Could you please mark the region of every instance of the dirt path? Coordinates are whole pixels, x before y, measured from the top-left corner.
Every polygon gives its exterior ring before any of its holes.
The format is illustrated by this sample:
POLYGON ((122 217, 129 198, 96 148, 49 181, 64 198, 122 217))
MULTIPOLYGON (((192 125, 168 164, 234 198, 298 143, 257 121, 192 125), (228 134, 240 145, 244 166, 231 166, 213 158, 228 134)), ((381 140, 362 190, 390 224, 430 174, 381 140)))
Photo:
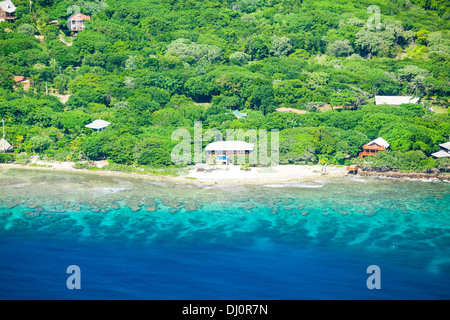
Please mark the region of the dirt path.
POLYGON ((71 95, 62 95, 49 93, 49 95, 51 95, 55 96, 59 98, 61 102, 65 104, 68 100, 71 95))
POLYGON ((69 43, 64 40, 62 35, 60 32, 59 36, 59 40, 64 44, 68 46, 72 46, 72 43, 69 43))

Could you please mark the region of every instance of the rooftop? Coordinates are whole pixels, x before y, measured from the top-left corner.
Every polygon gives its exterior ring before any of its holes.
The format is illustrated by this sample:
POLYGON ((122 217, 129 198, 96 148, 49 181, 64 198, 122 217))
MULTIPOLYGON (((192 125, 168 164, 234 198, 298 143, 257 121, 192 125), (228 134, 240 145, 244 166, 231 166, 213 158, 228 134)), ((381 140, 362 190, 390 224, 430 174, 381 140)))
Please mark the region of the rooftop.
POLYGON ((110 125, 112 123, 99 119, 98 119, 87 125, 86 124, 86 128, 88 128, 98 130, 103 129, 110 125))
POLYGON ((90 20, 91 18, 92 17, 79 13, 77 13, 73 15, 68 19, 72 21, 77 20, 90 20))
POLYGON ((30 80, 24 76, 14 76, 14 81, 18 82, 28 80, 30 80))
POLYGON ((434 157, 439 158, 450 158, 450 153, 443 151, 445 150, 441 150, 437 152, 430 154, 434 157))
POLYGON ((445 143, 439 144, 440 147, 446 149, 446 150, 450 150, 450 141, 445 143))
POLYGON ((374 144, 387 148, 390 146, 383 138, 379 137, 378 138, 371 141, 372 142, 367 143, 367 145, 371 145, 374 144))
POLYGON ((254 146, 253 144, 242 141, 216 141, 206 146, 205 150, 208 151, 218 151, 216 150, 225 151, 252 151, 254 150, 254 146))
POLYGON ((5 12, 10 13, 14 13, 16 10, 16 8, 14 4, 9 0, 5 0, 0 2, 0 6, 5 12))
POLYGON ((411 96, 375 96, 375 104, 378 105, 384 104, 391 105, 399 105, 403 104, 412 103, 416 104, 421 99, 419 98, 415 98, 411 96))
POLYGON ((278 112, 288 112, 286 113, 293 112, 299 114, 304 114, 309 112, 305 110, 301 110, 293 108, 286 108, 282 107, 275 110, 278 112))
POLYGON ((12 151, 13 147, 9 144, 7 140, 3 138, 3 139, 0 140, 0 152, 3 152, 12 151))

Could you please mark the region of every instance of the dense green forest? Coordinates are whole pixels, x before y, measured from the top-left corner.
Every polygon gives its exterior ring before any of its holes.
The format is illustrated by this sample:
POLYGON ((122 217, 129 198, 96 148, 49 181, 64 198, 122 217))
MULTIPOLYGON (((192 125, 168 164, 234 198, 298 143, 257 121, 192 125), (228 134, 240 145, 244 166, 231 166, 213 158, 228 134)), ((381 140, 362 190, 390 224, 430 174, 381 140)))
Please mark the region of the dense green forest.
POLYGON ((205 1, 183 0, 139 0, 75 1, 35 0, 30 8, 29 0, 12 0, 17 8, 15 22, 0 22, 0 117, 5 118, 6 138, 13 146, 18 160, 34 153, 58 161, 107 160, 122 165, 172 166, 170 152, 177 142, 171 141, 171 133, 178 128, 193 130, 194 121, 203 121, 203 129, 280 129, 280 164, 319 163, 348 164, 354 161, 364 144, 380 136, 390 143, 391 151, 377 157, 399 170, 419 170, 445 165, 445 161, 430 157, 450 135, 450 118, 447 111, 450 73, 450 8, 448 0, 376 0, 364 1, 263 0, 205 1), (408 95, 420 97, 423 104, 394 106, 374 106, 374 95, 408 95), (91 16, 83 31, 74 36, 67 26, 67 19, 76 11, 91 16), (15 75, 30 77, 34 84, 29 90, 13 89, 15 75), (113 123, 105 131, 95 132, 84 127, 97 118, 113 123), (279 106, 309 111, 304 114, 275 112, 279 106), (247 119, 237 119, 232 113, 236 109, 248 114, 247 119), (69 98, 62 103, 61 97, 45 93, 50 88, 69 98))

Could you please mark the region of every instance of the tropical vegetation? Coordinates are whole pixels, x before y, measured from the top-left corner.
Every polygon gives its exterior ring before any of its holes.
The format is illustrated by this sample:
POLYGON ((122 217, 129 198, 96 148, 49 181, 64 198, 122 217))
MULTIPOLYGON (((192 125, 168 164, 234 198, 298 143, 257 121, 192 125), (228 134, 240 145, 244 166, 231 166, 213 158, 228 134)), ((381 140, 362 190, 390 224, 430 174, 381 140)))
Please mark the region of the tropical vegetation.
MULTIPOLYGON (((448 2, 443 0, 379 0, 375 1, 251 0, 195 1, 191 0, 79 1, 35 0, 31 7, 28 0, 14 0, 17 18, 14 23, 0 22, 0 116, 5 119, 7 140, 13 145, 15 154, 35 154, 57 161, 91 161, 108 159, 111 164, 154 167, 173 166, 170 154, 176 142, 171 140, 172 131, 181 127, 193 133, 194 121, 202 121, 204 130, 215 128, 224 132, 228 129, 278 129, 280 136, 280 164, 324 163, 349 164, 355 159, 365 143, 380 136, 390 143, 392 149, 376 161, 396 161, 399 170, 420 170, 442 166, 442 162, 430 157, 450 135, 450 120, 447 110, 449 91, 450 23, 448 2), (420 97, 423 103, 397 106, 374 105, 374 95, 407 95, 420 97), (67 27, 67 20, 75 11, 91 16, 84 30, 75 36, 67 27), (113 123, 104 132, 94 132, 84 126, 96 119, 102 119, 113 123), (13 89, 14 76, 27 76, 34 82, 30 89, 13 89), (276 112, 280 106, 308 111, 304 114, 276 112), (247 112, 247 119, 237 119, 233 114, 234 109, 247 112), (60 94, 48 93, 49 87, 60 94)), ((9 161, 5 155, 0 161, 9 161)))

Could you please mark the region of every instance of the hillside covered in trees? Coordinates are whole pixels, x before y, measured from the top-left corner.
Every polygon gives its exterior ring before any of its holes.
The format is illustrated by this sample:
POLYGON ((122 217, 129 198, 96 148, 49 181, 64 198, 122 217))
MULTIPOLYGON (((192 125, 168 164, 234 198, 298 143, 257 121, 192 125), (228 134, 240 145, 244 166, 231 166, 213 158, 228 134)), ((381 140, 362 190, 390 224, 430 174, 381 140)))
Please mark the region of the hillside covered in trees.
POLYGON ((171 141, 171 133, 178 128, 193 130, 194 121, 202 121, 204 129, 280 129, 280 164, 324 163, 350 164, 366 143, 380 136, 390 143, 392 149, 380 158, 392 167, 402 170, 421 170, 444 165, 445 161, 430 157, 450 135, 450 118, 447 111, 450 73, 450 9, 447 0, 379 0, 375 1, 251 0, 194 1, 190 0, 139 0, 75 1, 35 0, 31 6, 28 0, 14 0, 16 20, 0 22, 0 117, 5 118, 6 138, 13 146, 18 159, 34 153, 58 161, 108 160, 113 163, 125 165, 173 166, 169 153, 177 142, 171 141), (423 104, 394 106, 374 105, 374 95, 406 95, 420 97, 423 104), (77 12, 90 16, 85 28, 75 36, 67 26, 68 17, 77 12), (104 132, 94 132, 84 126, 96 119, 102 119, 112 123, 104 132), (31 89, 13 88, 15 75, 29 77, 33 83, 31 89), (280 106, 308 111, 303 114, 275 112, 280 106), (232 114, 235 109, 248 113, 247 119, 238 119, 232 114))

